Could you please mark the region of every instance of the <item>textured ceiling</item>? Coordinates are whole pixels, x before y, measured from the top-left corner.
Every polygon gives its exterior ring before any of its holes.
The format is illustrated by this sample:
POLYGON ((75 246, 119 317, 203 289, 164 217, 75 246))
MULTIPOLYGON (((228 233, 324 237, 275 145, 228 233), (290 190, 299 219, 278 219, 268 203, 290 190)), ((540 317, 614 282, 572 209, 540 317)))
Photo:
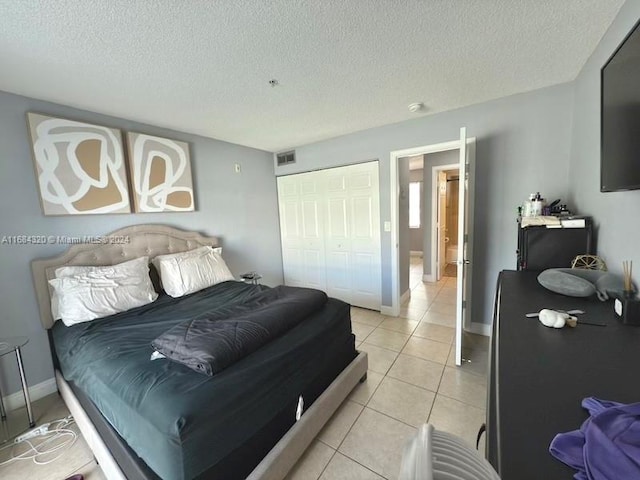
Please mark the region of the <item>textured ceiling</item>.
POLYGON ((625 1, 621 0, 306 0, 208 0, 0 0, 0 90, 7 91, 272 151, 276 151, 347 133, 417 117, 406 109, 410 102, 425 102, 429 114, 573 80, 625 1), (280 84, 274 88, 267 82, 274 77, 280 84))

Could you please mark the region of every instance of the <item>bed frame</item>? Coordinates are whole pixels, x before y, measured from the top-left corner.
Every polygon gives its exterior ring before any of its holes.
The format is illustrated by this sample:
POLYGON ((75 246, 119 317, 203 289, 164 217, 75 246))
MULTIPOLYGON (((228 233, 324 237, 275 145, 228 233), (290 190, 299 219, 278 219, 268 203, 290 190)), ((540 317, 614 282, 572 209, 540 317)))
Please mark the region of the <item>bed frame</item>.
MULTIPOLYGON (((196 232, 184 231, 168 226, 148 224, 123 228, 99 239, 92 239, 95 243, 73 245, 64 253, 58 256, 31 261, 31 266, 42 325, 48 330, 55 324, 51 312, 51 291, 47 281, 55 277, 55 270, 62 266, 74 265, 78 266, 111 265, 146 255, 152 258, 157 255, 186 251, 203 246, 219 246, 218 238, 204 236, 196 232)), ((247 478, 251 480, 280 480, 284 478, 325 424, 358 382, 366 378, 367 366, 367 354, 361 351, 356 358, 351 362, 279 441, 257 466, 247 478)), ((59 392, 108 480, 126 480, 127 476, 115 459, 96 427, 60 371, 56 368, 55 376, 59 392)))

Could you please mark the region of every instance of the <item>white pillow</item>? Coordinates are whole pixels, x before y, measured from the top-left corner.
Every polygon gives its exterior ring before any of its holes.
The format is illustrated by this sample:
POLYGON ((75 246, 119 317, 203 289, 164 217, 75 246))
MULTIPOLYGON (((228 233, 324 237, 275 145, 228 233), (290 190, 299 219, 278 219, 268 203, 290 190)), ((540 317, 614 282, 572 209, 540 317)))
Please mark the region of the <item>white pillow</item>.
POLYGON ((234 278, 221 256, 222 249, 205 246, 186 252, 156 256, 152 261, 158 271, 163 288, 167 294, 173 297, 178 297, 195 292, 224 281, 233 280, 234 278))
POLYGON ((53 316, 61 318, 64 324, 68 326, 104 317, 153 302, 158 296, 154 289, 149 276, 149 260, 146 256, 112 266, 71 266, 58 268, 55 273, 56 278, 48 281, 54 289, 52 297, 52 312, 57 304, 57 313, 53 316))

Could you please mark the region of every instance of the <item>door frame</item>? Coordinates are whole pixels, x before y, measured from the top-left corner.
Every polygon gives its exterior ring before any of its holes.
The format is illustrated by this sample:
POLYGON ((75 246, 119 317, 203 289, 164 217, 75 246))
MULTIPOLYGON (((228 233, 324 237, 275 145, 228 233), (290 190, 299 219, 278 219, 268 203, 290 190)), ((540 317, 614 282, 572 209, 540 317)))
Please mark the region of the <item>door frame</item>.
MULTIPOLYGON (((433 282, 437 281, 437 269, 436 265, 438 258, 438 248, 439 242, 436 225, 438 216, 437 206, 438 200, 437 172, 445 170, 459 170, 459 164, 449 164, 445 165, 432 166, 432 181, 431 190, 432 196, 431 227, 431 246, 432 246, 430 254, 431 262, 431 271, 423 276, 423 281, 433 282)), ((451 150, 459 150, 459 145, 458 148, 451 150)))
MULTIPOLYGON (((392 151, 390 153, 390 226, 391 240, 390 245, 392 278, 391 279, 392 292, 391 304, 390 308, 383 306, 381 312, 393 316, 398 316, 400 312, 400 295, 399 247, 398 243, 399 235, 399 221, 398 217, 399 211, 399 175, 398 171, 399 159, 403 157, 418 155, 422 155, 460 149, 460 139, 457 140, 392 151)), ((475 137, 468 137, 466 143, 475 142, 475 137)))

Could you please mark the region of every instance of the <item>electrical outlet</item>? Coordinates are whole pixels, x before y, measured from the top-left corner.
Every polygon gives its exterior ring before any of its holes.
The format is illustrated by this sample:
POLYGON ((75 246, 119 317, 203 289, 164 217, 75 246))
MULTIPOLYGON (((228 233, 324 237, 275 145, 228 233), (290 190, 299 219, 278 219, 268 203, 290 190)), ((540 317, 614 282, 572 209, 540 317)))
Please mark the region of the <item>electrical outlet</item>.
POLYGON ((239 163, 235 163, 234 167, 235 171, 235 173, 240 173, 241 171, 241 165, 239 163))

